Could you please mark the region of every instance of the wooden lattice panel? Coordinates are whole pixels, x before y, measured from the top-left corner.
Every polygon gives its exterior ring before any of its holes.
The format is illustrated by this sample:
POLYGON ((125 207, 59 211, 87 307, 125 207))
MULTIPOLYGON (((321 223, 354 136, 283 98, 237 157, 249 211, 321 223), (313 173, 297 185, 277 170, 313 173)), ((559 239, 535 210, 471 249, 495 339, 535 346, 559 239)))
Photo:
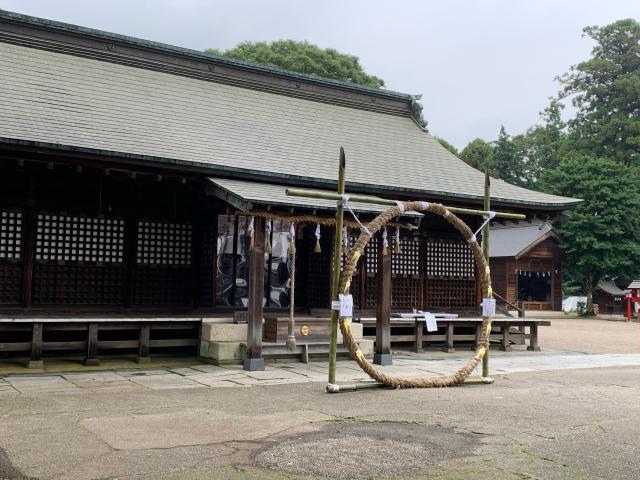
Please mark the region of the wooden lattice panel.
POLYGON ((405 236, 400 238, 400 252, 393 251, 391 260, 392 268, 392 307, 402 309, 417 308, 421 308, 420 291, 420 241, 419 237, 405 236))
POLYGON ((475 263, 471 252, 468 245, 465 241, 425 239, 424 244, 424 271, 427 278, 463 278, 467 279, 474 278, 475 274, 475 263))
POLYGON ((138 266, 135 270, 134 293, 133 303, 137 306, 151 306, 168 305, 185 306, 191 304, 193 299, 191 288, 193 275, 191 269, 185 268, 159 268, 155 266, 138 266))
POLYGON ((21 259, 23 216, 22 212, 16 211, 6 211, 4 210, 0 212, 0 260, 17 261, 21 259))
POLYGON ((476 304, 475 289, 476 285, 474 279, 430 279, 426 281, 425 302, 425 308, 430 309, 435 309, 443 311, 452 310, 473 310, 477 308, 476 304))
POLYGON ((136 258, 139 265, 180 266, 187 266, 191 264, 192 225, 186 224, 160 222, 138 221, 137 254, 136 258))
POLYGON ((21 290, 22 268, 21 264, 13 262, 0 262, 0 304, 7 305, 19 304, 21 297, 21 290))
POLYGON ((104 264, 121 264, 123 260, 124 232, 124 221, 120 219, 63 215, 40 213, 37 217, 35 255, 35 260, 39 262, 90 262, 104 264))
POLYGON ((85 306, 94 305, 120 305, 123 299, 124 269, 121 265, 97 265, 69 264, 54 262, 35 263, 34 267, 33 284, 33 304, 43 306, 50 305, 85 306))
POLYGON ((362 308, 373 308, 376 306, 377 298, 377 273, 378 251, 378 236, 374 236, 369 241, 365 248, 364 262, 366 283, 365 288, 365 304, 362 308))

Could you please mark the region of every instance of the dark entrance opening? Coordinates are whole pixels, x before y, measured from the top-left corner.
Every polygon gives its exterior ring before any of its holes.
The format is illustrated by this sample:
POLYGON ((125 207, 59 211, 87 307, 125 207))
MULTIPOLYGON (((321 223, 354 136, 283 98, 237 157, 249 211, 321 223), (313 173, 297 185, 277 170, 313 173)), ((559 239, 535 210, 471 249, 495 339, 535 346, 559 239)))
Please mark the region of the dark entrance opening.
POLYGON ((551 300, 551 272, 529 271, 518 271, 518 300, 532 302, 530 301, 547 302, 551 300))

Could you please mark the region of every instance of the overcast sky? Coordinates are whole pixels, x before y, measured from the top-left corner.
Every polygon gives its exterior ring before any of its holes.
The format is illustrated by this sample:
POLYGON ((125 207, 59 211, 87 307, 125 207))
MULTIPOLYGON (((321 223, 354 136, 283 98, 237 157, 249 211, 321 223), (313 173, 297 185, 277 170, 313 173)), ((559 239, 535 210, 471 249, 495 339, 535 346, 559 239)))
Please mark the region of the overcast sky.
POLYGON ((424 114, 432 133, 444 137, 459 148, 475 137, 494 140, 502 123, 510 134, 520 133, 538 121, 540 112, 560 87, 553 78, 588 56, 593 44, 581 36, 582 27, 589 25, 603 25, 621 18, 640 18, 640 0, 413 0, 379 1, 317 0, 313 1, 263 0, 0 0, 0 8, 199 50, 211 47, 227 49, 242 41, 269 41, 283 38, 307 41, 358 56, 367 71, 384 79, 388 89, 423 95, 424 114))

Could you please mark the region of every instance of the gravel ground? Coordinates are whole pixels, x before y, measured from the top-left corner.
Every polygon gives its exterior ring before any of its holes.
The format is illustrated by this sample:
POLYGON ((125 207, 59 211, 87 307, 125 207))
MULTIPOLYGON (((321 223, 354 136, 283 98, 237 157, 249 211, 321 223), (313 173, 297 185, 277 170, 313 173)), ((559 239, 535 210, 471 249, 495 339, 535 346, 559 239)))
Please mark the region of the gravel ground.
MULTIPOLYGON (((596 353, 640 353, 640 324, 636 322, 627 322, 574 318, 562 318, 558 319, 551 319, 552 327, 540 327, 539 332, 541 349, 546 350, 557 350, 596 353)), ((536 316, 532 313, 532 317, 536 316)))
POLYGON ((450 428, 393 422, 369 422, 347 421, 328 425, 320 431, 279 442, 255 454, 255 465, 275 470, 304 475, 321 476, 339 479, 349 479, 378 476, 393 478, 423 472, 446 460, 463 457, 476 452, 473 435, 465 432, 456 433, 450 428))

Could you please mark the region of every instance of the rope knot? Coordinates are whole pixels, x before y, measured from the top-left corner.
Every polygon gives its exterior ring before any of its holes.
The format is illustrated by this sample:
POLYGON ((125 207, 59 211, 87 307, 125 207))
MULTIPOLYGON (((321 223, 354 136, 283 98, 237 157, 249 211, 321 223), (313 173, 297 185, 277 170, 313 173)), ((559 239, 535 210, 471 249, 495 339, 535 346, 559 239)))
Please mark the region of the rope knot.
POLYGON ((400 213, 404 213, 406 208, 404 202, 398 201, 396 201, 396 204, 398 208, 400 211, 400 213))

